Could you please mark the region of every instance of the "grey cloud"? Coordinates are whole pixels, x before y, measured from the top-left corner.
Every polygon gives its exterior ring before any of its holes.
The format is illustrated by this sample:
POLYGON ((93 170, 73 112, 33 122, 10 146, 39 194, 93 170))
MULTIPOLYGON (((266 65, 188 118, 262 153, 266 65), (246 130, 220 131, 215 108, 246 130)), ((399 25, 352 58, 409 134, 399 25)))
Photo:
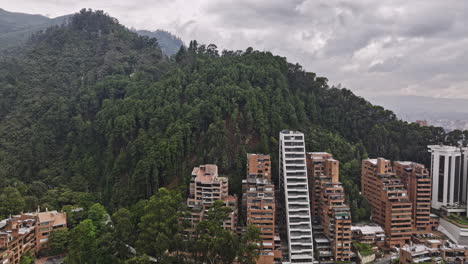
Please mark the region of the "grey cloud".
POLYGON ((381 62, 377 63, 368 68, 370 72, 388 72, 392 71, 398 67, 402 64, 402 59, 399 57, 394 57, 381 62))
POLYGON ((75 12, 84 7, 104 10, 127 26, 152 30, 160 28, 177 33, 186 43, 194 38, 203 43, 215 43, 221 49, 244 49, 249 46, 288 57, 288 61, 300 63, 308 70, 327 77, 331 83, 339 83, 363 96, 372 96, 377 93, 394 94, 422 94, 436 96, 447 96, 468 97, 468 76, 466 72, 468 62, 468 0, 432 0, 418 1, 396 0, 224 0, 165 0, 161 1, 141 0, 132 1, 120 0, 85 0, 80 2, 67 0, 26 0, 16 3, 6 0, 0 0, 0 6, 8 10, 57 15, 75 12))

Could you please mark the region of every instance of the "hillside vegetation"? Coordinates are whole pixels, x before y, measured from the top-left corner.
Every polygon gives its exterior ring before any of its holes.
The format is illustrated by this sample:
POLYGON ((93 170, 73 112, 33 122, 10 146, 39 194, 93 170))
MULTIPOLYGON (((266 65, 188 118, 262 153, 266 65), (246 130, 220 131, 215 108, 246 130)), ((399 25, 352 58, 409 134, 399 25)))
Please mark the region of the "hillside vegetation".
POLYGON ((284 129, 299 130, 306 133, 307 151, 330 151, 341 161, 341 175, 355 219, 367 218, 365 201, 359 196, 360 160, 368 156, 429 163, 426 145, 444 142, 456 142, 468 133, 457 131, 447 134, 440 128, 419 126, 398 120, 393 113, 356 96, 349 90, 329 87, 327 79, 303 70, 301 66, 288 63, 286 58, 248 48, 244 51, 218 51, 215 45, 200 45, 194 40, 186 50, 183 46, 172 59, 164 57, 155 39, 138 36, 101 11, 82 10, 66 25, 52 28, 34 35, 25 47, 16 54, 3 57, 0 66, 0 182, 2 201, 10 200, 23 201, 12 204, 0 203, 0 216, 25 210, 33 210, 38 206, 59 209, 66 205, 88 206, 93 202, 100 202, 113 211, 150 197, 161 187, 175 188, 186 184, 193 166, 205 163, 217 163, 221 172, 229 177, 232 191, 240 193, 240 183, 245 174, 246 152, 270 153, 277 165, 278 132, 284 129))

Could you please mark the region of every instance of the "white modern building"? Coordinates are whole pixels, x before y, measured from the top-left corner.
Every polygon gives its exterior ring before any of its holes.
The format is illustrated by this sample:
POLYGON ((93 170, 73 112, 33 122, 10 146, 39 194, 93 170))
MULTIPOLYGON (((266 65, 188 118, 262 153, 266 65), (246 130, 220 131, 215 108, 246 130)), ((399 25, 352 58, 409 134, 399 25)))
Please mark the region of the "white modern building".
POLYGON ((313 236, 311 224, 311 218, 306 161, 304 134, 299 132, 284 130, 280 132, 279 153, 280 164, 279 175, 279 186, 282 202, 285 229, 283 233, 285 237, 281 239, 287 242, 288 256, 289 263, 313 263, 314 258, 313 241, 313 236))
POLYGON ((468 147, 459 147, 439 145, 429 145, 428 147, 431 154, 431 167, 432 189, 432 197, 431 206, 436 209, 444 211, 448 214, 453 213, 467 213, 467 205, 468 195, 467 191, 468 185, 468 175, 467 171, 468 167, 468 147))

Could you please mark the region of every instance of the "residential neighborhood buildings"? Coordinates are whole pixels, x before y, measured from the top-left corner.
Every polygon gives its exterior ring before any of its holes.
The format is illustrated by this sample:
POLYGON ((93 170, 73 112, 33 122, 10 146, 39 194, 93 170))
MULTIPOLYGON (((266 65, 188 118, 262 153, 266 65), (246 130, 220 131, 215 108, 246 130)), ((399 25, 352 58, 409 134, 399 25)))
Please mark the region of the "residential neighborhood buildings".
POLYGON ((45 210, 45 212, 24 213, 19 215, 12 216, 4 220, 0 221, 0 263, 19 264, 23 255, 28 252, 37 253, 41 250, 49 247, 49 237, 53 231, 67 228, 66 226, 67 222, 66 213, 62 212, 45 210))
POLYGON ((247 154, 247 168, 246 179, 243 180, 242 185, 243 192, 242 199, 243 218, 246 225, 253 225, 258 227, 261 233, 262 243, 261 252, 257 264, 269 264, 281 262, 281 246, 279 237, 276 226, 276 212, 275 187, 272 182, 271 167, 271 159, 269 155, 257 154, 247 154))

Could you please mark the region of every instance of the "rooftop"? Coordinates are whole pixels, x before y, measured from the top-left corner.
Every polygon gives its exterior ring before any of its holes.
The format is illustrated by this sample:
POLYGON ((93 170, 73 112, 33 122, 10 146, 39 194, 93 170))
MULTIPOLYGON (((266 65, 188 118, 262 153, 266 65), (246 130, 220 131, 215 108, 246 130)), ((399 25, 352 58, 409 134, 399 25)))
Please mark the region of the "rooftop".
POLYGON ((302 135, 304 134, 298 131, 283 130, 279 133, 284 134, 291 134, 302 135))
POLYGON ((307 152, 308 155, 330 155, 331 157, 331 154, 327 152, 307 152))
POLYGON ((54 227, 55 226, 60 225, 66 225, 66 214, 55 211, 48 211, 44 212, 41 212, 37 213, 37 217, 38 217, 40 223, 49 222, 53 222, 54 227))
POLYGON ((266 154, 250 153, 246 154, 249 156, 257 156, 261 159, 269 159, 270 157, 270 155, 266 154))
POLYGON ((237 201, 237 196, 229 195, 227 196, 222 200, 226 202, 229 201, 237 201))
POLYGON ((319 238, 315 239, 315 242, 318 243, 329 243, 330 242, 327 238, 323 237, 324 238, 319 238))
POLYGON ((446 146, 448 145, 429 145, 428 148, 429 148, 429 152, 435 152, 433 151, 442 152, 461 152, 461 150, 466 151, 464 152, 468 151, 468 147, 446 146))
POLYGON ((383 228, 377 225, 352 225, 351 227, 351 231, 359 231, 364 234, 369 234, 382 233, 384 232, 383 228))
POLYGON ((410 166, 414 164, 418 164, 411 161, 394 161, 395 164, 400 164, 404 166, 410 166))
POLYGON ((407 245, 401 248, 401 250, 407 251, 412 253, 415 254, 427 252, 433 251, 435 249, 432 249, 422 244, 417 244, 413 245, 407 245))
POLYGON ((211 164, 207 164, 205 165, 200 165, 199 167, 195 167, 192 172, 192 175, 196 177, 195 180, 204 183, 210 183, 214 181, 214 179, 218 177, 218 169, 217 165, 211 164))

